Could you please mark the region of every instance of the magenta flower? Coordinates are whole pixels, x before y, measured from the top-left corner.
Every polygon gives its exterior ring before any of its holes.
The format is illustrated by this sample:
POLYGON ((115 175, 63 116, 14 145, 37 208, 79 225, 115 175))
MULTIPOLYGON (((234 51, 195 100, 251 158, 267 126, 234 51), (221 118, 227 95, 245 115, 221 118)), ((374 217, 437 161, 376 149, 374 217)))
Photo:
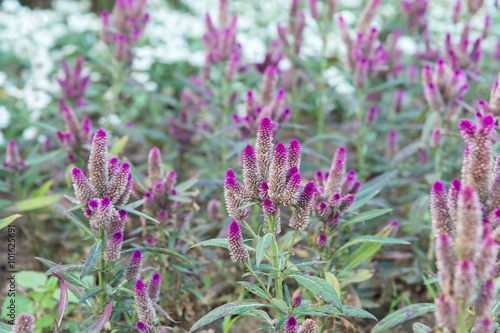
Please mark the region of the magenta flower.
POLYGON ((159 273, 155 273, 151 278, 148 284, 147 289, 148 295, 152 302, 154 303, 158 302, 159 297, 161 289, 161 280, 162 282, 161 276, 159 273))
POLYGON ((136 310, 139 320, 150 325, 154 326, 158 320, 156 313, 153 307, 153 303, 149 297, 146 287, 143 282, 139 278, 135 285, 135 298, 136 310))
POLYGON ((298 331, 298 325, 296 319, 292 316, 286 321, 285 326, 285 333, 297 333, 298 331))
POLYGON ((129 282, 133 282, 135 283, 140 277, 140 273, 142 266, 142 253, 140 250, 135 250, 130 258, 127 268, 125 272, 125 277, 129 282))
POLYGON ((118 231, 109 238, 107 242, 106 249, 104 253, 104 258, 107 264, 117 261, 120 257, 120 253, 122 245, 123 239, 123 235, 121 231, 118 231))
POLYGON ((243 239, 240 228, 237 222, 233 221, 230 226, 228 233, 228 246, 231 258, 233 262, 238 263, 244 263, 248 261, 249 255, 248 251, 243 243, 243 239))

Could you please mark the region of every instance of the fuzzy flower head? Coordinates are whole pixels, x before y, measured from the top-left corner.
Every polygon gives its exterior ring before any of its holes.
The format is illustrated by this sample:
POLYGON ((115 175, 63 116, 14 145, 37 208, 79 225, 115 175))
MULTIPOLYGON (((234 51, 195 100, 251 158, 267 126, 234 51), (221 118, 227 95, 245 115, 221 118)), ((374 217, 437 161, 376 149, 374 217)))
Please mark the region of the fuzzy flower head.
POLYGON ((13 327, 13 333, 34 333, 35 325, 35 320, 33 315, 26 313, 21 313, 17 318, 13 327))
POLYGON ((145 285, 142 280, 138 279, 135 285, 135 300, 136 310, 139 320, 150 325, 154 326, 158 320, 151 299, 150 299, 145 285))
POLYGON ((300 327, 299 331, 297 332, 302 333, 317 333, 318 326, 316 322, 317 321, 315 321, 311 319, 306 319, 300 327))
POLYGON ((6 158, 5 162, 3 163, 3 167, 7 170, 12 171, 10 172, 15 172, 19 171, 23 169, 25 165, 24 159, 21 159, 19 151, 19 148, 16 142, 17 141, 12 140, 10 141, 9 141, 7 145, 6 158))
POLYGON ((292 316, 286 321, 285 326, 285 333, 297 333, 298 331, 298 325, 296 319, 292 316))
POLYGON ((162 282, 161 276, 159 273, 155 273, 151 278, 149 282, 147 287, 148 295, 152 302, 156 303, 158 301, 161 289, 161 280, 162 282))
POLYGON ((248 251, 244 245, 241 230, 237 222, 233 221, 230 226, 228 233, 228 246, 231 258, 235 263, 244 263, 248 261, 249 255, 248 251))
POLYGON ((107 263, 109 263, 117 261, 120 257, 120 253, 123 240, 123 235, 121 231, 118 231, 109 238, 107 244, 106 249, 104 254, 104 258, 107 263))
POLYGON ((292 302, 292 307, 295 308, 299 307, 301 305, 302 301, 302 295, 299 295, 295 297, 292 302))
POLYGON ((75 61, 74 69, 70 68, 70 67, 66 61, 62 61, 62 66, 64 74, 63 78, 56 78, 60 86, 65 100, 72 101, 79 105, 85 105, 85 96, 87 87, 90 80, 90 75, 82 76, 82 69, 84 60, 84 56, 78 56, 75 61))
POLYGON ((135 250, 130 258, 127 268, 125 272, 125 278, 130 282, 136 282, 140 277, 140 273, 142 266, 142 253, 140 250, 135 250))

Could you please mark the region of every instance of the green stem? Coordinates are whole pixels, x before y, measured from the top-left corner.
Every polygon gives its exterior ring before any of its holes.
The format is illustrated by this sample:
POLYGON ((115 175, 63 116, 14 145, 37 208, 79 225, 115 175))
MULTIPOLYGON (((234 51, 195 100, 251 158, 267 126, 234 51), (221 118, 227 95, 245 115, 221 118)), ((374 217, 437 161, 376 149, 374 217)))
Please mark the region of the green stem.
POLYGON ((284 265, 283 264, 284 270, 285 270, 287 266, 288 260, 291 254, 293 246, 295 242, 296 238, 299 234, 299 230, 296 230, 293 235, 292 238, 288 251, 286 255, 284 265))
POLYGON ((105 299, 106 295, 104 291, 105 291, 105 274, 106 266, 104 258, 105 243, 104 245, 105 237, 105 232, 103 228, 99 228, 99 238, 103 243, 103 245, 101 249, 100 260, 99 281, 99 286, 101 290, 99 301, 99 309, 103 309, 104 307, 105 299))
POLYGON ((463 302, 461 302, 459 308, 458 319, 458 323, 456 333, 466 333, 466 304, 463 302))
POLYGON ((358 91, 358 100, 359 104, 357 112, 358 128, 358 136, 356 144, 357 148, 358 156, 358 167, 359 171, 360 179, 364 183, 366 175, 365 164, 365 140, 366 132, 364 120, 365 111, 364 108, 364 103, 365 97, 362 91, 358 91))
POLYGON ((272 297, 271 295, 264 284, 259 277, 258 277, 249 264, 250 263, 245 263, 245 265, 250 272, 258 282, 262 288, 266 293, 270 300, 272 297))

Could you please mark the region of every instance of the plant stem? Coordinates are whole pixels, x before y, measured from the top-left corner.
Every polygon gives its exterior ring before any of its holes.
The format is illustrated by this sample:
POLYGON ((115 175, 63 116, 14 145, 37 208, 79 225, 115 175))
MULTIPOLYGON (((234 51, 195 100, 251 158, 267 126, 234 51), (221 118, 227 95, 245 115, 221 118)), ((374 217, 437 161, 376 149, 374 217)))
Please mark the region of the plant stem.
POLYGON ((360 179, 364 183, 366 175, 365 166, 365 135, 364 110, 364 104, 365 96, 361 90, 358 90, 358 103, 359 103, 357 112, 358 128, 358 136, 356 144, 357 148, 358 158, 358 167, 359 171, 360 179))
POLYGON ((247 268, 255 278, 266 293, 269 298, 271 299, 272 297, 268 290, 259 277, 258 277, 249 264, 250 263, 245 263, 245 265, 247 268))
POLYGON ((296 230, 293 235, 292 238, 288 251, 286 255, 284 265, 283 264, 284 270, 285 270, 287 266, 288 260, 291 254, 292 249, 297 236, 299 235, 299 230, 296 230))
POLYGON ((459 308, 458 319, 458 323, 456 333, 466 333, 466 304, 463 302, 461 302, 459 308))
POLYGON ((104 258, 105 243, 104 245, 105 237, 105 232, 103 228, 99 228, 99 238, 103 243, 103 245, 101 249, 100 260, 99 281, 99 286, 101 289, 100 297, 99 302, 99 308, 103 310, 106 295, 104 291, 105 291, 105 282, 104 278, 105 274, 106 266, 104 258))

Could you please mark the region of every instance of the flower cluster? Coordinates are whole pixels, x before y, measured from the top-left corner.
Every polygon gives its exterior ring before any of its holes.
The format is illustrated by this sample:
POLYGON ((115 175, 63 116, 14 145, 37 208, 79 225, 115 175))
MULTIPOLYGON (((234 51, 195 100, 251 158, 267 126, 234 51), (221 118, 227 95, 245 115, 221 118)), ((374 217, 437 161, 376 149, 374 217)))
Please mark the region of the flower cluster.
POLYGON ((59 144, 67 153, 67 158, 69 163, 74 164, 78 161, 78 157, 86 158, 88 154, 88 150, 84 147, 90 142, 92 135, 92 124, 90 118, 84 118, 80 124, 76 116, 71 108, 65 105, 61 110, 62 115, 63 114, 66 132, 60 131, 56 131, 55 136, 56 140, 59 144))
POLYGON ((245 100, 245 116, 240 116, 234 113, 232 117, 234 124, 243 124, 239 129, 240 139, 247 139, 255 134, 262 119, 267 117, 272 120, 274 132, 279 128, 278 123, 286 123, 290 118, 291 114, 289 108, 284 108, 286 100, 286 91, 282 88, 273 96, 276 84, 278 69, 274 66, 270 66, 265 69, 260 91, 260 101, 257 101, 252 90, 247 92, 245 100))
POLYGON ((455 70, 443 59, 439 59, 433 69, 431 65, 425 65, 422 70, 422 82, 424 90, 424 96, 429 106, 433 110, 437 110, 443 112, 443 119, 445 123, 450 124, 454 123, 462 109, 463 99, 469 87, 468 83, 467 74, 464 70, 457 69, 455 70))
POLYGON ((426 14, 428 7, 428 0, 404 0, 400 3, 405 14, 408 18, 407 23, 407 28, 409 33, 411 34, 415 32, 421 32, 427 29, 427 21, 426 14))
POLYGON ((249 209, 245 206, 254 202, 261 203, 266 221, 267 232, 278 234, 281 230, 280 223, 280 207, 292 206, 296 207, 289 222, 290 227, 296 230, 304 230, 309 222, 309 217, 313 199, 316 190, 313 182, 308 183, 301 192, 300 189, 302 180, 299 172, 301 151, 300 144, 297 140, 292 140, 287 148, 281 142, 274 146, 272 119, 265 117, 260 123, 257 134, 255 149, 249 144, 242 153, 243 165, 242 169, 243 179, 243 185, 238 181, 233 170, 229 169, 225 177, 224 190, 226 205, 229 215, 238 220, 245 220, 249 214, 249 209), (268 222, 270 218, 275 222, 271 226, 268 222))
POLYGON ((147 332, 153 331, 153 328, 158 321, 154 305, 158 300, 161 284, 161 276, 156 272, 151 278, 147 286, 146 286, 142 280, 136 280, 134 298, 135 300, 136 310, 139 321, 137 326, 140 331, 147 332))
POLYGON ((284 327, 285 329, 285 333, 317 333, 318 329, 318 325, 317 325, 316 321, 315 321, 311 319, 307 319, 299 326, 295 317, 291 316, 286 322, 284 327))
POLYGON ((491 161, 492 143, 494 132, 494 120, 492 115, 482 116, 478 114, 479 126, 467 120, 461 120, 459 128, 466 143, 461 181, 454 179, 448 192, 440 181, 434 184, 431 193, 431 211, 433 230, 436 237, 436 258, 439 282, 442 292, 437 301, 436 318, 439 326, 454 331, 460 318, 466 315, 465 307, 472 307, 476 319, 475 332, 492 332, 492 324, 489 318, 491 309, 496 296, 496 289, 492 279, 499 274, 496 264, 499 253, 498 236, 500 217, 500 182, 499 157, 494 169, 491 161), (460 304, 465 305, 461 311, 460 304))
POLYGON ((61 103, 69 102, 73 103, 77 107, 85 106, 85 96, 87 87, 90 79, 90 75, 83 76, 82 72, 84 57, 80 55, 76 58, 74 67, 72 70, 66 61, 62 61, 62 66, 64 73, 64 78, 56 78, 61 88, 63 96, 61 103))
POLYGON ((148 163, 148 178, 151 186, 145 190, 143 196, 145 209, 154 214, 161 225, 167 225, 170 217, 176 220, 180 218, 186 218, 192 211, 179 212, 179 210, 184 204, 184 202, 172 200, 171 197, 177 195, 175 187, 177 180, 177 173, 173 170, 164 174, 161 159, 161 152, 157 147, 153 147, 149 152, 148 163))
MULTIPOLYGON (((445 37, 445 58, 452 70, 466 69, 468 74, 471 79, 475 79, 479 74, 478 70, 482 60, 483 54, 480 48, 482 39, 481 37, 477 38, 474 43, 471 43, 470 39, 470 32, 471 28, 469 24, 465 23, 458 43, 454 44, 450 32, 445 37)), ((486 20, 485 32, 490 23, 487 22, 492 18, 486 20)))
MULTIPOLYGON (((89 178, 78 168, 74 168, 72 172, 72 178, 75 191, 75 195, 80 204, 86 204, 85 212, 86 216, 90 218, 90 225, 95 230, 104 229, 109 233, 115 233, 113 240, 115 244, 113 245, 111 241, 107 243, 115 247, 110 248, 110 252, 116 252, 123 237, 121 234, 124 228, 127 212, 123 210, 119 210, 116 206, 123 206, 128 202, 132 186, 132 176, 130 172, 130 167, 128 163, 119 164, 118 159, 115 157, 108 160, 107 135, 104 129, 99 129, 94 136, 92 142, 88 167, 89 178)), ((114 257, 110 254, 110 258, 114 257)))
POLYGON ((377 28, 369 28, 381 3, 381 0, 371 0, 366 6, 359 19, 356 26, 356 37, 352 39, 350 29, 342 16, 338 16, 338 21, 341 37, 347 49, 347 64, 350 70, 354 72, 353 84, 359 88, 364 88, 369 77, 392 74, 395 78, 403 68, 399 65, 402 54, 401 50, 397 48, 397 42, 402 33, 398 30, 394 30, 389 39, 386 48, 379 40, 379 32, 377 28))
POLYGON ((132 49, 140 38, 146 26, 150 19, 150 15, 146 12, 147 6, 147 0, 116 0, 111 14, 107 11, 103 11, 101 14, 102 27, 101 32, 101 38, 107 45, 114 45, 114 57, 119 61, 123 61, 131 66, 133 56, 132 49))
POLYGON ((8 142, 6 152, 6 160, 2 163, 3 168, 7 170, 12 173, 22 171, 25 167, 25 160, 20 157, 19 148, 16 141, 12 140, 8 142))
POLYGON ((17 318, 13 327, 13 333, 34 333, 35 325, 35 320, 33 315, 25 313, 21 313, 17 318))
POLYGON ((480 113, 484 116, 491 113, 496 117, 500 116, 500 79, 497 79, 493 85, 491 91, 489 103, 483 100, 478 101, 478 108, 480 113))
POLYGON ((303 43, 303 35, 306 24, 305 16, 304 12, 300 10, 300 0, 292 0, 289 12, 289 21, 287 26, 281 25, 279 23, 277 27, 278 31, 278 35, 283 47, 291 51, 298 56, 303 43))
POLYGON ((361 189, 362 183, 357 178, 356 172, 352 169, 346 173, 345 167, 346 159, 346 149, 343 147, 339 147, 334 155, 330 171, 325 173, 321 171, 317 171, 315 175, 316 193, 314 197, 313 208, 314 215, 319 217, 324 224, 324 229, 328 226, 333 232, 339 225, 339 219, 344 212, 354 203, 355 199, 354 195, 361 189))

